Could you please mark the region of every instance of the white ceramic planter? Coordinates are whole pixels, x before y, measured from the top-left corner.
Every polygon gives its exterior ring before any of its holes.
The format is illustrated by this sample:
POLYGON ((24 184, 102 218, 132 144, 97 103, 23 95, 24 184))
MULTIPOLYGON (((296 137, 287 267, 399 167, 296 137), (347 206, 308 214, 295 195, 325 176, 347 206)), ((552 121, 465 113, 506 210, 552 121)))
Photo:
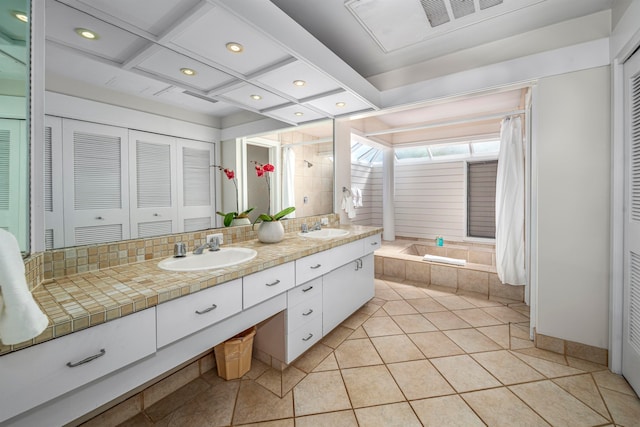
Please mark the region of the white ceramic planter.
POLYGON ((249 218, 237 218, 233 219, 230 225, 231 226, 240 226, 251 225, 251 222, 249 218))
POLYGON ((280 221, 269 221, 265 222, 261 222, 257 231, 258 240, 264 243, 276 243, 282 241, 284 234, 284 227, 280 221))

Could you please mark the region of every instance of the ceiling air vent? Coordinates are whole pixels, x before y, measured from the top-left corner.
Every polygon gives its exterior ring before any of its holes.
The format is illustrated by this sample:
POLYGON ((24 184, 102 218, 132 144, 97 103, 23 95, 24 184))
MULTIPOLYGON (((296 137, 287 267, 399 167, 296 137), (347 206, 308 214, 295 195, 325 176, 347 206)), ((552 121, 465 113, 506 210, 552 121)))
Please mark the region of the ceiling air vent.
POLYGON ((382 0, 345 0, 344 5, 384 52, 390 52, 410 46, 438 36, 483 22, 548 0, 382 0))

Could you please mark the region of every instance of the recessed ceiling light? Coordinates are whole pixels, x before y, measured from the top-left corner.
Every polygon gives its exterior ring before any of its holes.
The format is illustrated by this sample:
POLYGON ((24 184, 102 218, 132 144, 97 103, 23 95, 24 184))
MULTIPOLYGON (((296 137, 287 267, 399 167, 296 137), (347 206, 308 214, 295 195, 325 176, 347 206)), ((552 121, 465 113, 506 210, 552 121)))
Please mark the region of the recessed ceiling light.
POLYGON ((338 102, 334 105, 336 105, 336 107, 340 108, 344 108, 346 105, 346 103, 344 102, 338 102))
POLYGON ((86 39, 91 40, 96 40, 99 38, 98 34, 90 30, 82 28, 76 28, 75 31, 78 35, 86 39))
POLYGON ((303 80, 297 80, 293 81, 293 83, 295 86, 301 87, 305 85, 307 83, 303 80))
POLYGON ((250 94, 250 98, 254 100, 261 100, 262 98, 262 96, 255 94, 251 95, 250 94))
POLYGON ((235 53, 240 53, 242 52, 244 48, 243 47, 240 43, 232 42, 228 42, 226 45, 226 47, 230 52, 235 53))
POLYGON ((302 112, 295 112, 294 115, 297 116, 303 116, 304 113, 302 112))
POLYGON ((189 68, 182 68, 180 69, 181 73, 182 73, 187 76, 193 76, 197 74, 198 73, 194 70, 189 68))
POLYGON ((23 12, 17 11, 13 11, 12 14, 15 18, 25 23, 28 23, 29 20, 27 14, 23 12))

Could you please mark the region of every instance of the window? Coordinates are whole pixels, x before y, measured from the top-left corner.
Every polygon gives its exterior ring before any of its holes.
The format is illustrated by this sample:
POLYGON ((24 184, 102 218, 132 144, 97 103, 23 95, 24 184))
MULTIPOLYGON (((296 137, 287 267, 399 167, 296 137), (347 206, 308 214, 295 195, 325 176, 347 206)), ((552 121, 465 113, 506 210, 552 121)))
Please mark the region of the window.
POLYGON ((467 237, 490 238, 495 238, 495 202, 496 192, 497 160, 492 161, 476 162, 469 162, 467 166, 467 237))
POLYGON ((500 140, 474 140, 454 143, 433 142, 429 144, 395 148, 395 153, 396 159, 400 162, 429 162, 434 161, 438 162, 457 161, 473 158, 486 158, 497 157, 500 146, 500 140))

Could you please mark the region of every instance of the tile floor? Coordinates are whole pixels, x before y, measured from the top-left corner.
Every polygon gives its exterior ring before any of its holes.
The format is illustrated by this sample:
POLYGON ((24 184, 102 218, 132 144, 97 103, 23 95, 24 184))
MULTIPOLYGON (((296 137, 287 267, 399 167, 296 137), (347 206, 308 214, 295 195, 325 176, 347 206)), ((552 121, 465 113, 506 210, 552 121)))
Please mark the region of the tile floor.
POLYGON ((145 410, 120 426, 219 426, 242 425, 277 427, 422 426, 640 426, 640 400, 622 377, 612 374, 603 366, 534 348, 528 337, 528 306, 506 300, 490 300, 474 294, 451 294, 446 289, 420 288, 380 277, 376 282, 376 297, 281 373, 254 358, 251 371, 241 380, 225 381, 210 371, 145 410))

